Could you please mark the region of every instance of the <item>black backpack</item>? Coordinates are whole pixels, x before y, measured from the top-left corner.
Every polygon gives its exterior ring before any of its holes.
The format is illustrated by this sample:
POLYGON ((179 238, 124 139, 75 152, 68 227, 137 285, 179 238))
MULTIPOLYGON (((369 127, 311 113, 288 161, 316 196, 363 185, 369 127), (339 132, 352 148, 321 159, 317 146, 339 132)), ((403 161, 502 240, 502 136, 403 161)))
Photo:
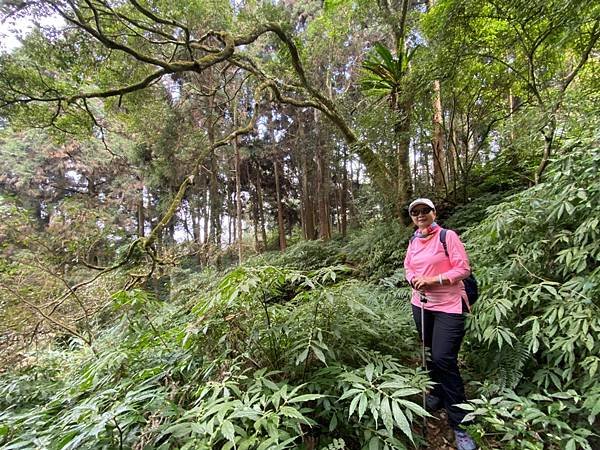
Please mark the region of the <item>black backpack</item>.
MULTIPOLYGON (((465 290, 469 304, 469 306, 473 306, 477 300, 479 295, 478 290, 477 280, 471 272, 468 277, 462 280, 465 288, 465 290)), ((449 257, 446 240, 447 229, 441 228, 439 237, 444 249, 446 256, 449 257)), ((411 243, 415 238, 414 236, 410 238, 411 243)))

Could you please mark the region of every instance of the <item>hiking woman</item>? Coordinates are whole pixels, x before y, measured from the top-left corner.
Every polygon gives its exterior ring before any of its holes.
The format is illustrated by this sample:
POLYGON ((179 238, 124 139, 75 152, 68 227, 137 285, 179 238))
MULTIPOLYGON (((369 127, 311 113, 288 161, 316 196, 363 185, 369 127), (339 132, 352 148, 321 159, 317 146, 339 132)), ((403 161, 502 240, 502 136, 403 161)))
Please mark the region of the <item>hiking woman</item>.
POLYGON ((460 426, 466 412, 454 405, 466 402, 464 386, 457 364, 458 353, 465 333, 465 314, 469 309, 467 298, 462 280, 469 276, 470 268, 467 254, 457 234, 451 230, 447 230, 445 236, 446 250, 440 238, 441 227, 435 223, 436 211, 433 202, 426 198, 418 198, 410 204, 408 210, 413 222, 417 229, 409 244, 404 264, 406 277, 413 289, 411 302, 414 320, 420 335, 424 331, 424 344, 430 350, 431 358, 426 362, 431 378, 436 383, 426 401, 428 409, 435 410, 442 408, 446 409, 450 426, 454 429, 458 450, 474 450, 476 446, 472 439, 460 426), (423 306, 424 330, 421 330, 421 310, 423 306), (422 294, 426 299, 426 303, 422 303, 422 294))

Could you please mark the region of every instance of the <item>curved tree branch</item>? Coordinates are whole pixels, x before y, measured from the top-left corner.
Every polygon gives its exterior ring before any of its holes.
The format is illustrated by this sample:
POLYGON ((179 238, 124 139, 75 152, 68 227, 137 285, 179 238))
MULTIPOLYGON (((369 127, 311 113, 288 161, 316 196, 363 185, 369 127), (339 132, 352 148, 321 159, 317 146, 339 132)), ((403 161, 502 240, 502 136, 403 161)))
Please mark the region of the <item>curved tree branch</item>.
MULTIPOLYGON (((69 22, 75 25, 98 41, 107 48, 121 51, 129 55, 137 62, 160 67, 160 69, 148 75, 145 79, 127 86, 101 91, 86 92, 66 97, 32 97, 12 99, 3 106, 18 103, 64 101, 70 103, 80 99, 105 98, 120 96, 146 88, 153 82, 168 74, 187 72, 200 73, 206 69, 219 63, 228 61, 253 73, 273 92, 279 101, 295 106, 316 108, 324 113, 340 131, 348 144, 353 147, 366 166, 373 180, 386 195, 393 195, 394 191, 393 177, 381 159, 368 145, 359 142, 359 138, 338 110, 333 100, 315 88, 308 78, 295 43, 279 24, 271 22, 257 26, 253 31, 240 36, 235 36, 225 31, 209 31, 196 41, 189 40, 189 32, 187 36, 189 48, 206 50, 205 55, 196 59, 168 61, 140 51, 113 38, 107 34, 98 10, 98 2, 93 0, 82 0, 93 17, 86 17, 82 6, 75 0, 66 0, 71 10, 67 11, 63 3, 52 3, 53 9, 69 22), (299 82, 298 86, 282 84, 267 76, 254 65, 244 64, 242 58, 236 59, 235 51, 237 47, 250 44, 266 33, 274 33, 285 46, 291 58, 291 63, 299 82), (283 93, 281 88, 301 94, 299 99, 283 93), (221 43, 216 48, 205 45, 211 38, 221 43)), ((175 21, 158 17, 155 13, 145 8, 135 0, 129 2, 143 15, 156 23, 179 28, 185 31, 186 27, 175 21)), ((102 10, 110 15, 115 15, 111 10, 102 10)))

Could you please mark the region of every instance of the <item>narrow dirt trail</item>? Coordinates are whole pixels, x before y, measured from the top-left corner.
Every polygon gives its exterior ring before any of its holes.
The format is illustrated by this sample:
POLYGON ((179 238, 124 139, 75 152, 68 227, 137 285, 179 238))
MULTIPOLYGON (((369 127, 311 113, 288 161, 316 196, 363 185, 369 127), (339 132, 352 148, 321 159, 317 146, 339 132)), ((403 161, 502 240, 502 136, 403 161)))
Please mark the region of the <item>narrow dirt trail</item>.
POLYGON ((454 441, 454 435, 453 431, 448 425, 446 412, 442 410, 433 414, 434 418, 427 421, 427 436, 426 434, 427 445, 420 448, 435 450, 455 450, 454 441))

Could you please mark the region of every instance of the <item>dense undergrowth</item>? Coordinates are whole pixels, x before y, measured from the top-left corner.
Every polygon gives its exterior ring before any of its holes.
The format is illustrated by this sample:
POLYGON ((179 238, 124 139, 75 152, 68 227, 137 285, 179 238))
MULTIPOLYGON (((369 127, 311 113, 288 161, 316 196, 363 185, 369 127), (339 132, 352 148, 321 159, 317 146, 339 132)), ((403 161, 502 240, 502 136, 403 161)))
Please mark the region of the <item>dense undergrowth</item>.
POLYGON ((215 289, 175 296, 178 300, 173 303, 158 302, 141 290, 114 294, 117 313, 95 342, 96 356, 87 348, 56 350, 42 355, 36 364, 16 377, 4 377, 2 387, 3 427, 0 431, 7 448, 234 448, 287 448, 307 442, 307 435, 320 435, 320 442, 325 445, 342 436, 349 446, 372 441, 400 449, 413 438, 410 423, 425 412, 413 401, 427 381, 422 373, 401 363, 414 352, 406 337, 413 334, 404 296, 349 277, 350 269, 340 266, 306 272, 272 266, 236 269, 221 278, 199 280, 203 275, 189 276, 188 287, 206 282, 215 289))
MULTIPOLYGON (((97 316, 93 348, 73 339, 32 354, 26 366, 0 376, 0 448, 97 449, 274 449, 294 448, 403 449, 420 445, 420 391, 429 381, 419 369, 419 348, 408 308, 408 290, 402 283, 402 259, 409 232, 391 224, 376 224, 357 232, 345 241, 299 243, 282 254, 266 254, 228 272, 176 270, 169 301, 160 301, 141 289, 114 294, 113 309, 97 316)), ((485 218, 463 234, 483 293, 471 316, 463 356, 473 402, 466 406, 479 421, 470 429, 484 448, 589 449, 596 444, 600 406, 599 359, 600 221, 600 155, 588 149, 575 149, 554 164, 546 182, 488 208, 485 218)), ((452 219, 457 223, 467 223, 467 208, 452 219)))
POLYGON ((467 357, 474 372, 487 375, 479 391, 494 399, 476 401, 473 414, 482 418, 481 424, 497 433, 506 441, 504 448, 591 448, 588 440, 599 446, 598 437, 591 432, 599 429, 597 416, 600 412, 600 385, 598 371, 600 359, 600 223, 600 157, 597 138, 587 150, 576 146, 569 153, 555 163, 545 182, 488 209, 488 218, 464 234, 482 287, 483 295, 471 320, 467 357))

